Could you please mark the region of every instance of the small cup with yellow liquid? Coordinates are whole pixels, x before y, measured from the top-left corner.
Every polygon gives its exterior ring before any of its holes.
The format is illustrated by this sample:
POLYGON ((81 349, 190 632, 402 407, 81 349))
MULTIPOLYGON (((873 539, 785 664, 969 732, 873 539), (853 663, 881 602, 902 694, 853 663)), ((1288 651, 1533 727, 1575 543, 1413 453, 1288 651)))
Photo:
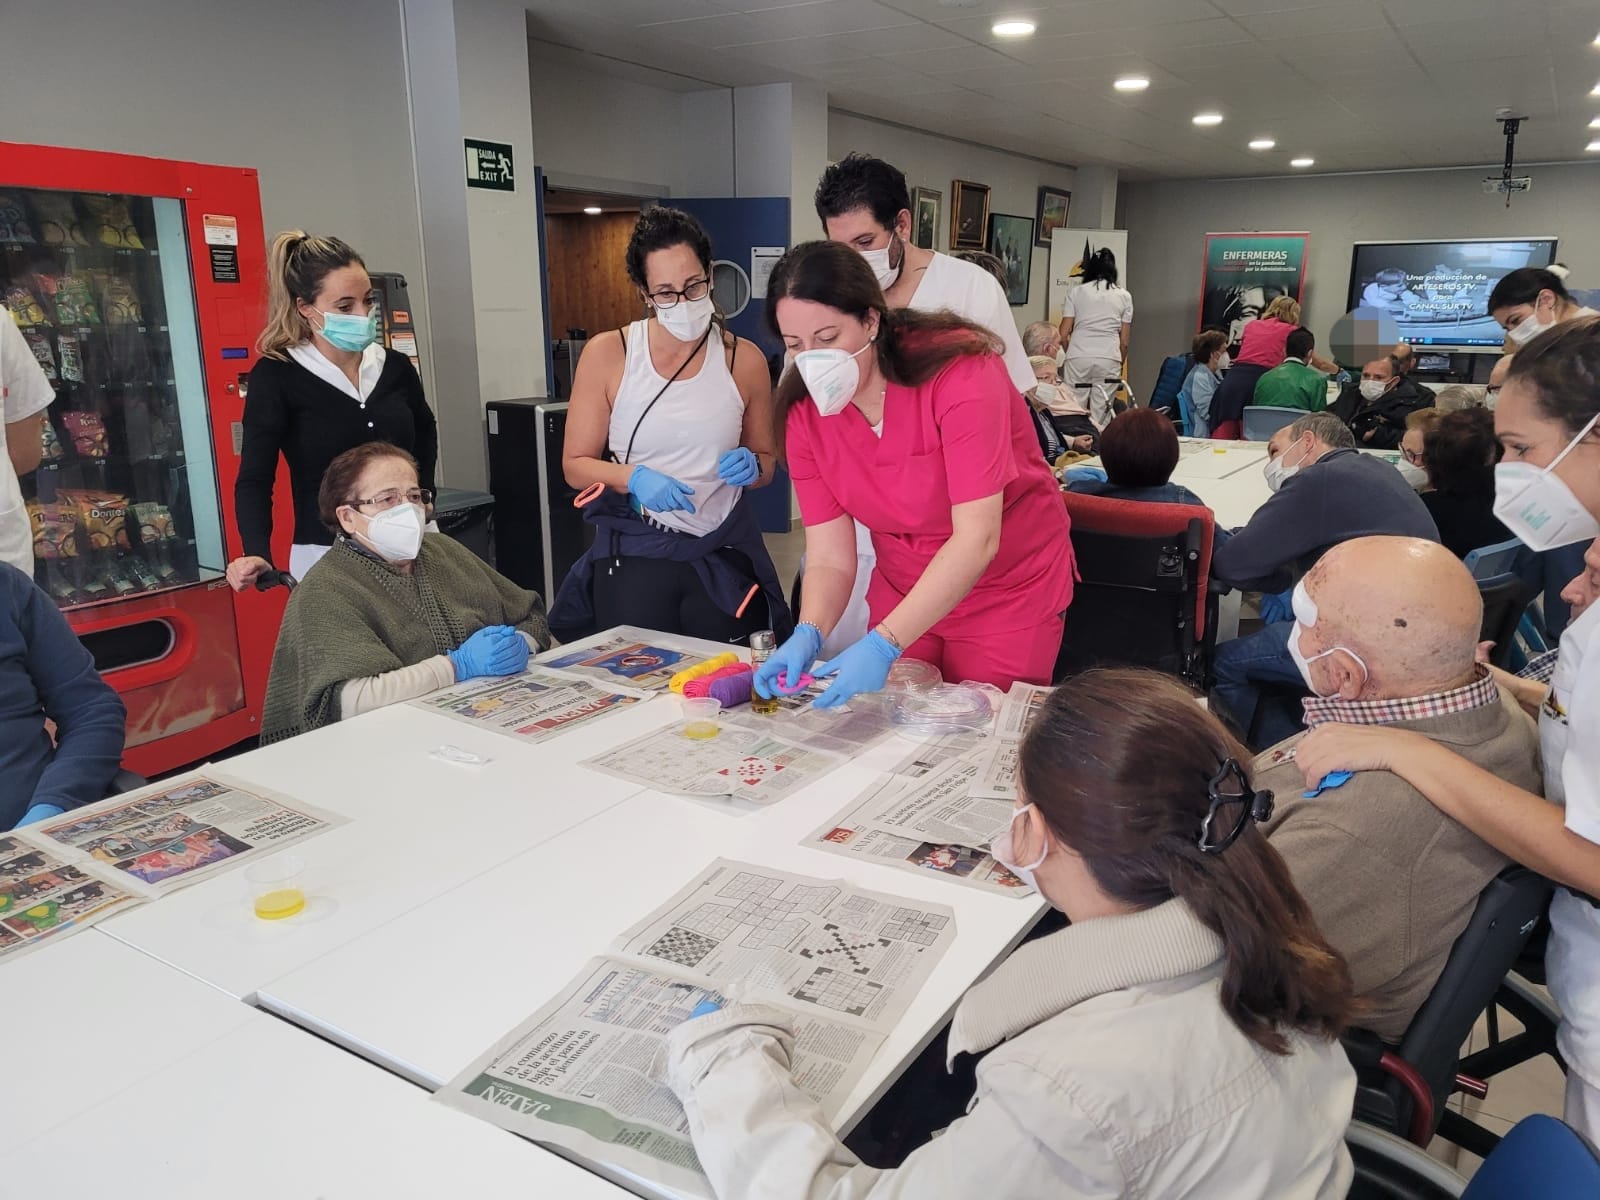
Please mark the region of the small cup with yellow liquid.
POLYGON ((719 717, 721 710, 721 702, 711 697, 682 698, 683 735, 694 740, 705 740, 716 737, 720 731, 719 717))
POLYGON ((255 915, 262 920, 279 920, 296 915, 305 908, 306 900, 301 884, 305 863, 297 855, 280 853, 248 866, 244 871, 255 915))

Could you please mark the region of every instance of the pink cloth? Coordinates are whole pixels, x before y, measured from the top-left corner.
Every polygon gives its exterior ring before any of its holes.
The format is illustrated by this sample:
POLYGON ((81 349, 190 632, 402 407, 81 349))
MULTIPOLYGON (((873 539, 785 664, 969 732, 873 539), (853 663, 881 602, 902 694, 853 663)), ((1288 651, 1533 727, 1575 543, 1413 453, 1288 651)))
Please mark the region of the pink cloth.
POLYGON ((1286 356, 1286 339, 1296 326, 1274 319, 1256 319, 1246 325, 1242 336, 1240 353, 1233 361, 1237 364, 1261 365, 1269 369, 1281 365, 1286 356))
POLYGON ((998 552, 970 592, 930 633, 966 637, 1031 629, 1065 611, 1071 600, 1075 573, 1069 520, 1056 482, 1041 456, 1031 418, 1000 357, 987 353, 959 357, 928 383, 914 388, 890 384, 886 390, 882 438, 877 437, 855 405, 824 419, 808 399, 790 408, 786 426, 788 463, 805 525, 818 525, 847 514, 870 530, 877 561, 867 598, 875 623, 910 591, 952 532, 951 506, 1002 493, 1004 501, 998 552))

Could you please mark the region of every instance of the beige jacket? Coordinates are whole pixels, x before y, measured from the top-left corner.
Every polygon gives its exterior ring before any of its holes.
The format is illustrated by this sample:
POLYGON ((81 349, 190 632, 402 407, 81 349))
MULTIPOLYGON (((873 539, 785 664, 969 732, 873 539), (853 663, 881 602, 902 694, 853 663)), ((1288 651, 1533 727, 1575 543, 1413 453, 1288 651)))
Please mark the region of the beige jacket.
POLYGON ((1181 901, 1172 901, 1140 914, 1087 921, 1024 946, 963 998, 951 1028, 950 1053, 989 1051, 977 1067, 977 1095, 969 1113, 891 1172, 857 1162, 789 1073, 792 1036, 777 1009, 737 1007, 681 1025, 670 1037, 669 1080, 686 1108, 697 1153, 719 1200, 888 1200, 1053 1200, 1186 1197, 1190 1200, 1329 1200, 1345 1196, 1353 1171, 1342 1140, 1353 1102, 1354 1074, 1337 1043, 1297 1038, 1290 1056, 1267 1054, 1238 1031, 1220 1006, 1221 943, 1181 901))
MULTIPOLYGON (((1298 737, 1266 752, 1256 763, 1255 786, 1275 791, 1278 806, 1266 834, 1281 854, 1323 934, 1348 962, 1357 995, 1369 1008, 1356 1022, 1396 1044, 1438 980, 1453 944, 1469 922, 1480 893, 1510 860, 1437 808, 1398 776, 1387 772, 1360 772, 1344 785, 1307 799, 1302 773, 1289 756, 1298 737)), ((1538 736, 1533 723, 1509 696, 1465 713, 1397 722, 1394 727, 1418 731, 1517 787, 1537 793, 1542 789, 1538 736)))

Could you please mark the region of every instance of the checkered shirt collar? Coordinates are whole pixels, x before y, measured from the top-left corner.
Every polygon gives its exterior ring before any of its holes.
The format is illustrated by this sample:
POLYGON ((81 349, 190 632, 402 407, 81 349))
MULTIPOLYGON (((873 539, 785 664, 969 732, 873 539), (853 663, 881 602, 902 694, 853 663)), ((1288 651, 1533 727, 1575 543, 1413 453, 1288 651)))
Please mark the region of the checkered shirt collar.
POLYGON ((1456 689, 1419 697, 1379 700, 1347 701, 1337 697, 1311 697, 1304 700, 1305 724, 1311 729, 1327 722, 1360 725, 1384 725, 1440 717, 1472 711, 1499 701, 1499 689, 1488 667, 1479 665, 1473 682, 1456 689))

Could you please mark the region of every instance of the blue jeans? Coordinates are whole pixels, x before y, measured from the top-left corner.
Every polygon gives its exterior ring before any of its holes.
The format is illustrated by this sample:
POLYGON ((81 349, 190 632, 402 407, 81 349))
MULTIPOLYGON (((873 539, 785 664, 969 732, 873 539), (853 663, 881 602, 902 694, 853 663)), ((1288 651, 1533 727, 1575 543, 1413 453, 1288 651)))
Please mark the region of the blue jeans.
MULTIPOLYGON (((1293 621, 1280 621, 1266 626, 1252 635, 1223 643, 1217 647, 1214 664, 1216 684, 1212 697, 1221 715, 1247 735, 1250 730, 1261 700, 1260 685, 1277 684, 1304 689, 1304 683, 1286 645, 1293 621)), ((1283 704, 1269 704, 1263 711, 1255 749, 1264 749, 1298 733, 1303 726, 1296 716, 1283 704)))

